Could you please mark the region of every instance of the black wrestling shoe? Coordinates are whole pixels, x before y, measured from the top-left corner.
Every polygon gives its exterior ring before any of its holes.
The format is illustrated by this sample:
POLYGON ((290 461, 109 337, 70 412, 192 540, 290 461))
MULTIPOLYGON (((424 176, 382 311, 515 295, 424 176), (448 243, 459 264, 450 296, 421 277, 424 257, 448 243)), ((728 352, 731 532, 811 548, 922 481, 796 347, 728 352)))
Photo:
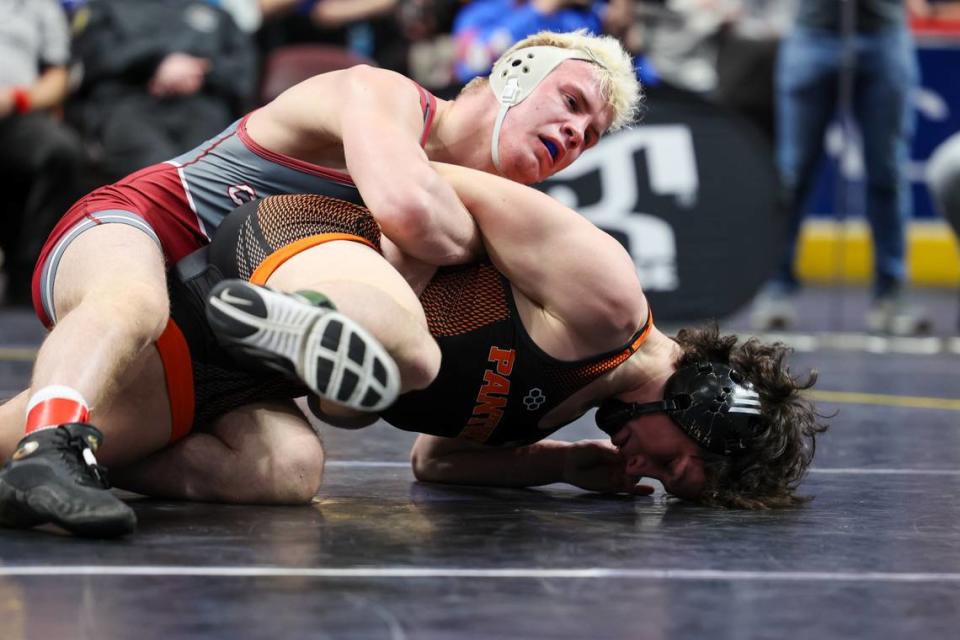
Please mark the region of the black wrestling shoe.
POLYGON ((399 391, 400 377, 397 365, 376 338, 354 321, 337 311, 330 301, 317 292, 284 293, 240 280, 225 280, 214 287, 207 298, 206 315, 215 336, 225 348, 248 361, 251 357, 264 365, 295 376, 319 396, 359 411, 380 412, 395 401, 399 391))
POLYGON ((133 510, 110 492, 105 468, 97 464, 93 454, 101 445, 103 437, 98 429, 86 423, 72 423, 33 432, 22 439, 12 457, 0 471, 0 527, 27 528, 48 523, 56 524, 77 535, 96 537, 115 537, 133 532, 137 521, 133 510))

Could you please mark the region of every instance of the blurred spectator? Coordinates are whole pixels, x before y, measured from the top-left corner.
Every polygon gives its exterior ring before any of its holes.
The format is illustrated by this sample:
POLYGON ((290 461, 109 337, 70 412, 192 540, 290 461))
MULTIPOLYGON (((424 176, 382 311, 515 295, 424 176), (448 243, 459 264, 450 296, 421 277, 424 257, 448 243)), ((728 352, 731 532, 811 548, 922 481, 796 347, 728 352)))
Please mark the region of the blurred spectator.
POLYGON ((741 14, 741 0, 664 0, 641 2, 640 6, 642 47, 657 75, 666 82, 676 87, 703 94, 709 94, 717 87, 717 48, 719 35, 723 29, 741 14))
POLYGON ((88 1, 86 0, 60 0, 60 3, 65 12, 68 17, 72 17, 75 12, 88 1))
POLYGON ((624 41, 627 35, 636 22, 636 7, 638 3, 634 0, 607 0, 607 2, 601 4, 600 8, 604 32, 614 36, 624 41))
POLYGON ((911 0, 908 0, 908 5, 915 18, 946 22, 955 22, 960 21, 960 1, 956 0, 932 0, 916 3, 911 0))
POLYGON ((403 2, 399 0, 259 0, 265 22, 258 37, 261 50, 265 55, 277 48, 293 44, 314 43, 330 44, 346 48, 361 56, 376 60, 379 65, 406 74, 408 40, 398 27, 396 15, 403 2))
POLYGON ((456 47, 452 33, 455 16, 469 0, 401 0, 397 13, 397 20, 400 31, 409 43, 407 75, 440 97, 449 99, 454 97, 461 85, 455 81, 453 72, 456 52, 456 47))
POLYGON ((739 7, 731 22, 718 33, 716 65, 716 85, 712 95, 717 102, 736 111, 755 124, 772 146, 774 142, 775 128, 774 71, 780 40, 789 27, 795 0, 738 0, 739 7))
POLYGON ((256 83, 256 52, 251 40, 216 2, 200 0, 90 0, 74 14, 75 48, 83 72, 77 107, 73 114, 85 137, 96 145, 99 164, 105 181, 112 181, 142 167, 168 159, 214 135, 251 105, 256 83))
POLYGON ((434 36, 451 33, 455 16, 465 4, 471 0, 400 0, 397 7, 397 20, 402 32, 406 38, 412 41, 417 41, 434 36))
MULTIPOLYGON (((866 174, 866 215, 872 229, 874 253, 873 301, 866 319, 870 331, 898 334, 915 334, 929 329, 929 320, 904 300, 906 229, 910 213, 910 196, 907 177, 908 151, 913 129, 911 95, 919 79, 913 42, 908 28, 903 0, 804 0, 798 4, 795 27, 781 46, 777 68, 777 157, 790 217, 788 247, 778 272, 758 298, 751 316, 756 329, 785 328, 794 320, 794 295, 800 286, 794 270, 795 251, 805 203, 815 177, 823 147, 824 133, 838 105, 842 85, 849 94, 850 112, 859 127, 866 174)), ((907 0, 913 5, 926 5, 925 0, 907 0)))
POLYGON ((211 0, 213 4, 217 4, 229 14, 230 14, 239 28, 246 33, 252 34, 258 31, 261 26, 263 17, 262 15, 261 0, 211 0))
POLYGON ((774 133, 774 69, 779 41, 789 25, 796 0, 648 0, 637 4, 638 21, 628 33, 627 41, 632 51, 643 51, 656 75, 670 85, 700 94, 736 111, 756 125, 772 146, 774 133))
POLYGON ((41 246, 60 216, 86 188, 79 182, 84 165, 83 147, 77 135, 62 123, 58 111, 68 94, 69 31, 65 16, 58 0, 0 0, 0 115, 0 168, 2 172, 4 197, 0 209, 0 243, 4 256, 4 269, 7 275, 6 302, 28 304, 31 272, 41 246))
MULTIPOLYGON (((454 21, 453 32, 456 44, 455 80, 460 83, 466 83, 474 77, 487 74, 495 60, 514 43, 529 35, 542 31, 567 32, 583 29, 595 34, 604 33, 603 16, 608 11, 607 3, 584 0, 475 0, 466 5, 457 15, 454 21)), ((618 30, 623 28, 624 15, 628 14, 620 0, 611 3, 613 10, 610 16, 618 30)))
POLYGON ((307 17, 316 25, 328 27, 334 27, 341 26, 387 13, 393 10, 397 4, 397 0, 260 0, 261 11, 265 19, 271 19, 283 15, 294 14, 307 17))

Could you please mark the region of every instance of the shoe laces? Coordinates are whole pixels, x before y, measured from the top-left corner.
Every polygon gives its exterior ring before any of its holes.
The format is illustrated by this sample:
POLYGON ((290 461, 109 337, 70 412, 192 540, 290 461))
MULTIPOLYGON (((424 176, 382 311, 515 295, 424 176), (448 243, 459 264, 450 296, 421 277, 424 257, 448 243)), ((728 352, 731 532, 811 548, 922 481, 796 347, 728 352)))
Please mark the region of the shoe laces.
POLYGON ((81 479, 93 479, 102 489, 109 489, 110 485, 107 475, 107 468, 98 463, 89 444, 81 435, 70 432, 66 427, 62 426, 57 428, 62 431, 66 440, 66 446, 61 448, 60 455, 81 479))

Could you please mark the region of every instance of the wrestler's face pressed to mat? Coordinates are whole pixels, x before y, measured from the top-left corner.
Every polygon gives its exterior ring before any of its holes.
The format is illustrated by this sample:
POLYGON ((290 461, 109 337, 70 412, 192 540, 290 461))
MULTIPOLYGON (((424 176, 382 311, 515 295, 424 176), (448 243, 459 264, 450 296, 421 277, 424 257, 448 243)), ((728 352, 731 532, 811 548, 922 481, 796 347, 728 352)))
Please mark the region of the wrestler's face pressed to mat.
POLYGON ((578 158, 584 150, 594 146, 613 121, 614 111, 602 95, 599 81, 594 64, 568 59, 546 77, 528 98, 510 110, 505 118, 499 141, 503 169, 507 178, 526 184, 540 182, 568 166, 578 158))
POLYGON ((669 416, 662 414, 653 414, 630 420, 612 439, 613 444, 618 447, 626 462, 626 469, 629 474, 657 479, 663 484, 666 491, 680 498, 694 500, 704 491, 705 481, 703 451, 669 416))

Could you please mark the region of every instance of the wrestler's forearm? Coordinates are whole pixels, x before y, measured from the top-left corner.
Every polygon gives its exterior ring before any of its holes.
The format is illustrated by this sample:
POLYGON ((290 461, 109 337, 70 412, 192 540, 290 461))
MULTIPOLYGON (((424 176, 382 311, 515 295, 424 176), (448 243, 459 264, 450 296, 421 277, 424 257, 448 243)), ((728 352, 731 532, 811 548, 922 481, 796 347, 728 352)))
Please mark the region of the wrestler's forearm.
POLYGON ((449 185, 427 165, 421 170, 411 169, 412 176, 406 186, 387 190, 364 188, 370 178, 364 173, 363 177, 355 177, 367 207, 380 226, 384 236, 388 238, 404 253, 426 263, 439 266, 470 262, 484 254, 483 242, 476 222, 449 185))
MULTIPOLYGON (((559 251, 565 248, 561 244, 564 238, 576 239, 576 234, 569 231, 578 228, 582 230, 581 236, 597 233, 595 228, 570 210, 548 196, 530 188, 498 177, 450 164, 434 163, 439 174, 449 183, 475 220, 491 256, 501 271, 525 292, 535 293, 541 284, 551 280, 554 269, 551 264, 568 262, 559 251)), ((583 259, 572 261, 581 264, 583 259)))
POLYGON ((365 204, 385 234, 406 253, 435 265, 457 264, 467 262, 482 254, 483 245, 476 223, 454 190, 430 163, 419 143, 424 121, 416 86, 407 79, 380 69, 359 66, 341 73, 330 86, 341 96, 338 119, 347 168, 362 196, 365 204))
POLYGON ((473 447, 449 450, 439 447, 430 446, 433 442, 445 440, 421 436, 414 448, 412 459, 415 477, 422 481, 442 483, 513 487, 532 487, 565 481, 567 454, 571 447, 569 442, 546 440, 525 447, 511 448, 473 447))
POLYGON ((392 202, 375 210, 371 206, 371 211, 380 224, 383 233, 398 245, 406 253, 424 262, 438 266, 470 262, 483 255, 485 251, 480 231, 475 220, 460 200, 455 190, 440 176, 427 166, 430 173, 419 178, 418 183, 402 196, 399 202, 392 202))

